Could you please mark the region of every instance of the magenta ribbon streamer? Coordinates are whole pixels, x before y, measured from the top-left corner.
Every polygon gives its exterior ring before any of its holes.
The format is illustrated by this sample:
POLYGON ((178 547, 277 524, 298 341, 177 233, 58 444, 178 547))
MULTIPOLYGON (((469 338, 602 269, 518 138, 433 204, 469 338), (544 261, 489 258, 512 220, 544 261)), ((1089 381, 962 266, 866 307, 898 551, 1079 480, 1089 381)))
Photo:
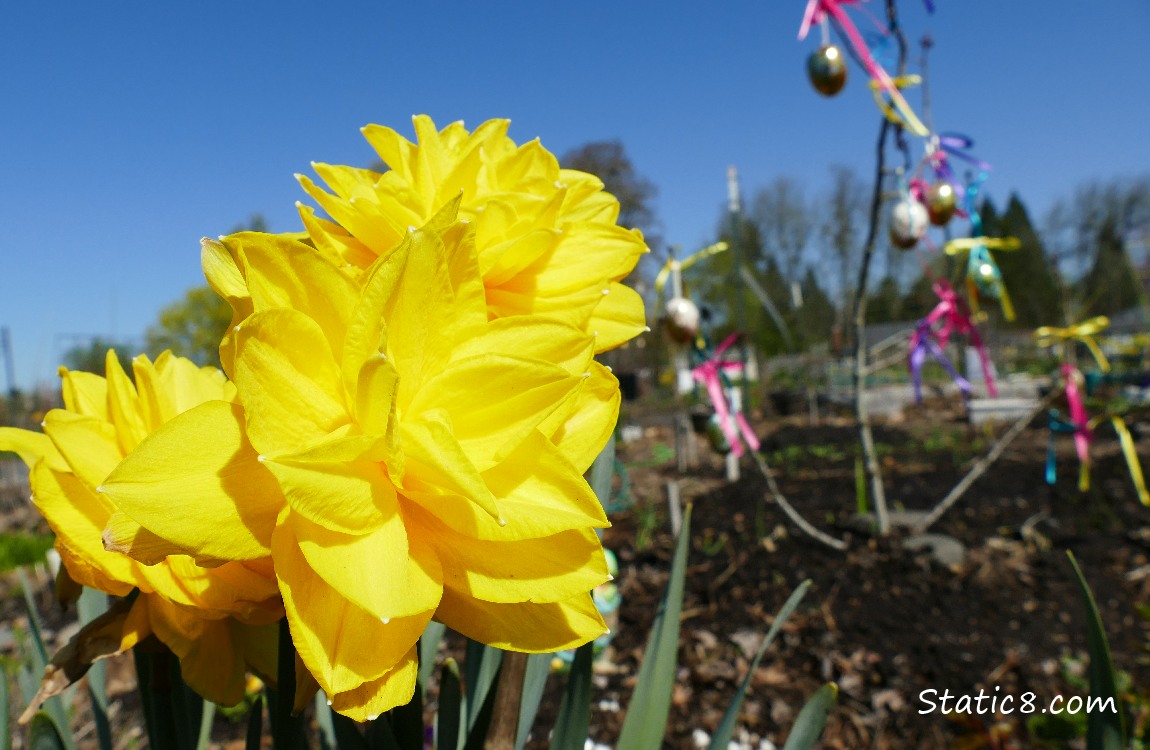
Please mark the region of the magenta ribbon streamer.
POLYGON ((874 59, 864 39, 850 18, 841 6, 865 2, 865 0, 809 0, 798 35, 799 40, 805 39, 812 25, 821 22, 829 16, 838 23, 841 29, 848 39, 871 78, 878 82, 884 92, 901 98, 896 85, 885 71, 874 59))
POLYGON ((1071 421, 1075 428, 1074 436, 1075 446, 1080 462, 1085 466, 1089 461, 1089 447, 1093 434, 1089 427, 1089 421, 1085 408, 1082 394, 1079 385, 1082 375, 1074 365, 1065 362, 1061 368, 1063 377, 1065 381, 1065 390, 1071 421))
MULTIPOLYGON (((989 355, 979 332, 964 304, 946 280, 939 280, 932 286, 940 301, 920 324, 925 323, 932 335, 936 337, 939 348, 945 347, 949 341, 950 336, 955 333, 965 336, 978 354, 988 393, 991 397, 997 397, 998 393, 992 371, 989 355), (933 327, 941 321, 937 331, 933 327)), ((912 337, 912 353, 919 330, 912 337)))
POLYGON ((753 451, 759 451, 760 443, 741 411, 732 413, 728 405, 728 400, 723 390, 721 373, 726 370, 735 370, 743 368, 740 362, 722 361, 721 356, 738 338, 738 333, 733 333, 703 362, 692 370, 693 378, 705 386, 714 409, 719 418, 719 424, 733 452, 739 458, 745 453, 739 435, 753 451))
POLYGON ((958 373, 948 359, 935 337, 941 338, 934 330, 930 321, 925 318, 919 321, 910 342, 909 367, 914 386, 916 402, 921 403, 922 399, 921 390, 921 371, 927 355, 931 355, 943 367, 966 397, 970 396, 972 389, 971 383, 958 373))

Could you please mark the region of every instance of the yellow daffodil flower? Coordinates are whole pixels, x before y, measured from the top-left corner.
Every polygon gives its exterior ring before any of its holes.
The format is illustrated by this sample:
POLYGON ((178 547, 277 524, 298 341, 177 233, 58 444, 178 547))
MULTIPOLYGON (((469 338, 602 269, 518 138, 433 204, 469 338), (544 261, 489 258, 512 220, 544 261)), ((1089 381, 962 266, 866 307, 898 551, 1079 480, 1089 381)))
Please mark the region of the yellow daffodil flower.
POLYGON ((161 425, 200 403, 234 400, 235 389, 217 369, 201 367, 165 352, 154 363, 142 355, 133 361, 134 386, 112 351, 106 359, 106 377, 62 369, 64 407, 46 414, 43 433, 0 427, 0 450, 14 450, 29 466, 34 502, 56 535, 55 546, 72 581, 119 596, 140 590, 130 606, 116 608, 95 632, 83 631, 83 636, 115 644, 98 656, 120 653, 153 633, 180 658, 184 680, 200 694, 218 703, 233 706, 244 697, 245 672, 250 668, 267 675, 275 675, 276 625, 283 613, 268 557, 202 568, 187 556, 168 557, 155 551, 166 544, 126 518, 99 488, 118 463, 161 425), (104 548, 104 528, 114 528, 150 565, 104 548))
POLYGON ((593 359, 594 343, 579 326, 560 318, 524 314, 489 320, 473 222, 455 222, 458 197, 424 229, 412 231, 353 279, 312 247, 286 237, 246 233, 204 243, 204 265, 211 284, 233 303, 238 321, 230 339, 232 374, 240 399, 205 402, 162 427, 104 482, 104 491, 132 520, 177 548, 210 560, 256 559, 271 554, 297 652, 337 711, 358 720, 370 719, 411 698, 417 675, 416 641, 433 617, 471 638, 507 649, 542 653, 577 646, 606 632, 588 591, 610 578, 595 529, 608 523, 582 474, 613 430, 618 408, 618 381, 593 359), (271 480, 282 493, 274 504, 264 489, 271 480))
POLYGON ((528 314, 559 315, 595 338, 596 353, 614 348, 645 330, 643 302, 637 293, 620 283, 647 249, 639 232, 618 227, 619 204, 596 176, 560 167, 557 159, 536 140, 518 147, 506 134, 509 120, 489 120, 470 132, 458 121, 439 131, 427 115, 413 118, 418 143, 414 145, 390 128, 371 124, 362 131, 388 168, 383 174, 347 166, 312 164, 331 192, 326 192, 305 176, 296 175, 305 190, 333 220, 320 219, 311 207, 298 207, 311 240, 323 254, 350 269, 363 269, 394 250, 411 226, 423 226, 448 203, 460 197, 459 216, 474 221, 479 268, 483 279, 489 317, 496 318, 528 314))

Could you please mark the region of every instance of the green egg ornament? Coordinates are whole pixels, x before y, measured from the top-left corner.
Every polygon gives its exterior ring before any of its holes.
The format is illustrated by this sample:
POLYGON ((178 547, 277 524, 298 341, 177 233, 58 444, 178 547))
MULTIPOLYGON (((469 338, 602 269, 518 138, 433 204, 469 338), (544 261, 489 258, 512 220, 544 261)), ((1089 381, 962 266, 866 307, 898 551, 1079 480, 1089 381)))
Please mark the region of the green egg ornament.
POLYGON ((924 200, 931 223, 936 226, 945 226, 956 212, 957 208, 957 197, 956 192, 950 183, 943 181, 929 186, 925 192, 924 200))
POLYGON ((724 456, 731 452, 731 446, 724 431, 721 423, 721 419, 717 413, 713 413, 710 417, 707 423, 705 433, 709 443, 714 451, 719 454, 724 456))
POLYGON ((825 45, 820 47, 808 57, 807 63, 808 75, 813 86, 821 94, 828 97, 837 94, 845 85, 847 69, 842 52, 836 45, 825 45))

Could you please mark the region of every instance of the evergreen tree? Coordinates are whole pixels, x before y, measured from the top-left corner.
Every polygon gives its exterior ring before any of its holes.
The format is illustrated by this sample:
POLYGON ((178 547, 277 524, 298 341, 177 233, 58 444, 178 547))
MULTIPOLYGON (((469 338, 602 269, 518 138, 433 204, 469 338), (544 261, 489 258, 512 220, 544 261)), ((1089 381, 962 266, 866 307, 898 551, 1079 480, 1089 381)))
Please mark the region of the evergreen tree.
POLYGON ((897 280, 893 276, 887 275, 882 278, 876 288, 868 295, 867 306, 867 320, 868 324, 895 322, 902 319, 902 297, 897 280))
POLYGON ((1016 313, 1015 327, 1032 328, 1044 325, 1060 325, 1063 320, 1061 287, 1051 260, 1033 226, 1026 207, 1017 195, 1012 195, 1003 214, 999 216, 993 213, 982 215, 987 236, 1016 237, 1021 242, 1018 250, 994 253, 1016 313))
POLYGON ((834 303, 821 285, 813 268, 808 266, 801 284, 803 305, 795 312, 798 323, 798 332, 802 340, 804 349, 808 349, 815 345, 829 341, 836 319, 836 311, 834 303))
POLYGON ((1111 216, 1104 220, 1098 230, 1097 248, 1093 264, 1081 283, 1081 295, 1083 302, 1081 317, 1085 318, 1101 314, 1112 314, 1136 307, 1141 301, 1141 292, 1136 274, 1127 252, 1115 217, 1111 216))

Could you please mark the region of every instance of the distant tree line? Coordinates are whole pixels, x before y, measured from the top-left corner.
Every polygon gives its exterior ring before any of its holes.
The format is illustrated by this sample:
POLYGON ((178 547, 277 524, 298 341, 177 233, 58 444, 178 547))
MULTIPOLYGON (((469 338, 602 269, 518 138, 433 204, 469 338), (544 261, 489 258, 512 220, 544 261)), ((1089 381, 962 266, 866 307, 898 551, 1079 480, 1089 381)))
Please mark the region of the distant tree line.
MULTIPOLYGON (((1064 325, 1102 314, 1112 315, 1145 305, 1150 287, 1150 177, 1087 184, 1078 188, 1071 199, 1056 202, 1040 230, 1020 196, 1012 194, 1002 210, 988 197, 978 207, 987 237, 1018 237, 1020 249, 994 253, 1017 314, 1013 322, 1004 321, 995 304, 984 305, 992 326, 1026 330, 1045 325, 1064 325)), ((725 214, 718 223, 717 238, 738 243, 741 261, 782 314, 797 351, 829 343, 832 347, 845 346, 844 324, 857 292, 852 286, 865 235, 868 186, 849 168, 835 167, 828 190, 809 198, 799 180, 784 176, 755 191, 736 228, 725 214)), ((932 252, 902 251, 890 244, 885 226, 879 232, 880 261, 876 280, 868 291, 868 323, 912 322, 927 314, 938 301, 931 287, 935 279, 948 279, 956 289, 962 289, 966 260, 932 252)), ((743 324, 763 353, 783 353, 787 347, 778 326, 734 270, 735 253, 725 253, 686 273, 687 282, 710 313, 716 339, 737 327, 735 312, 741 304, 745 317, 743 324)))
MULTIPOLYGON (((870 185, 849 167, 833 167, 828 188, 810 195, 800 179, 783 176, 755 190, 736 222, 724 213, 717 225, 716 240, 735 241, 739 251, 718 254, 683 274, 691 295, 703 308, 715 339, 737 328, 740 306, 743 318, 741 324, 759 350, 768 355, 828 346, 835 349, 848 345, 845 322, 857 291, 852 287, 865 236, 870 185), (759 295, 765 294, 781 316, 787 334, 765 309, 759 295), (746 270, 735 268, 736 256, 746 270)), ((1021 242, 1020 250, 995 253, 1017 314, 1015 322, 1003 321, 995 305, 986 305, 992 325, 1028 329, 1043 325, 1059 325, 1145 305, 1150 277, 1150 176, 1086 183, 1052 207, 1040 230, 1020 196, 1011 195, 1001 210, 989 197, 979 205, 986 236, 1016 236, 1021 242)), ((867 291, 869 323, 913 321, 930 312, 937 300, 931 288, 934 279, 946 278, 959 289, 966 262, 937 253, 904 252, 889 244, 886 227, 880 227, 878 278, 867 291)), ((597 174, 621 202, 620 223, 642 229, 653 251, 628 279, 653 297, 651 280, 667 258, 654 203, 657 187, 638 172, 618 140, 588 143, 561 156, 563 166, 597 174)), ((230 320, 230 307, 206 285, 191 288, 183 298, 164 308, 145 336, 145 349, 152 357, 167 349, 205 365, 219 365, 217 345, 230 320)), ((101 371, 107 348, 125 349, 115 342, 102 340, 68 350, 64 363, 71 368, 101 371)), ((236 229, 266 230, 266 223, 257 215, 236 229)))

